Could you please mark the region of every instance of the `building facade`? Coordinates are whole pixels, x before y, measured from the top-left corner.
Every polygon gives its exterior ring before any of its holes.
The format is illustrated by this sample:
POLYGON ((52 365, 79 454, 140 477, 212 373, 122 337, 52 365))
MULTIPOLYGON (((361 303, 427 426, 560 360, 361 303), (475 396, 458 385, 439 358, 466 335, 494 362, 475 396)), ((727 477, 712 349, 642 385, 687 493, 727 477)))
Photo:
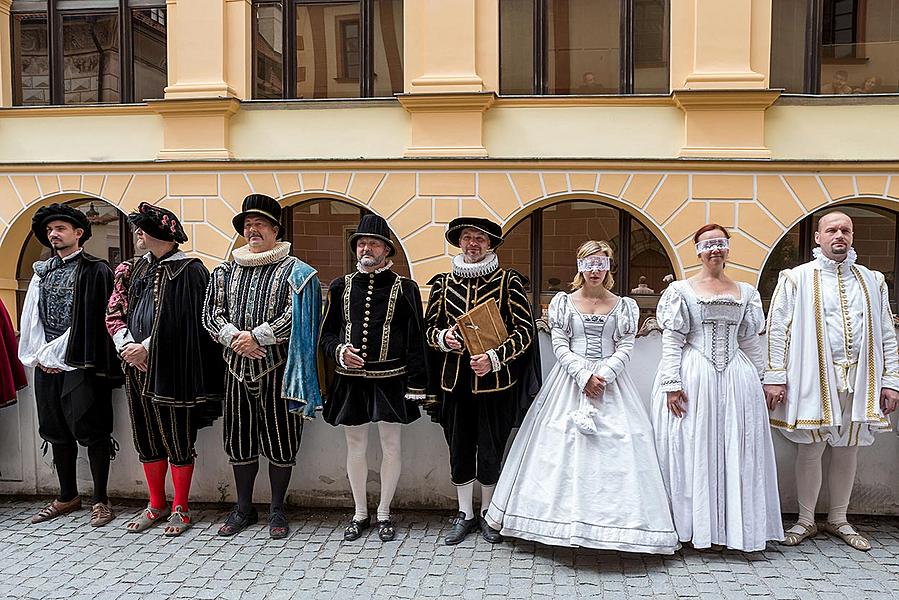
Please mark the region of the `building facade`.
POLYGON ((30 218, 42 204, 75 200, 98 228, 88 250, 117 262, 134 252, 121 216, 147 200, 180 213, 190 239, 187 249, 212 266, 226 259, 238 239, 230 224, 245 194, 265 192, 289 208, 289 236, 296 255, 318 268, 325 284, 354 265, 345 242, 364 211, 385 216, 399 242, 398 270, 425 285, 432 275, 449 269, 453 249, 444 242, 445 223, 459 215, 485 216, 501 222, 508 235, 500 260, 528 275, 533 303, 543 305, 571 279, 576 245, 589 238, 609 240, 616 249, 618 292, 636 292, 648 316, 669 273, 681 279, 699 268, 690 236, 704 222, 719 222, 732 233, 728 273, 771 294, 777 271, 809 257, 815 215, 842 205, 857 221, 856 245, 862 261, 884 272, 894 294, 899 200, 899 0, 0 0, 0 297, 12 308, 22 296, 41 248, 30 237, 30 218))

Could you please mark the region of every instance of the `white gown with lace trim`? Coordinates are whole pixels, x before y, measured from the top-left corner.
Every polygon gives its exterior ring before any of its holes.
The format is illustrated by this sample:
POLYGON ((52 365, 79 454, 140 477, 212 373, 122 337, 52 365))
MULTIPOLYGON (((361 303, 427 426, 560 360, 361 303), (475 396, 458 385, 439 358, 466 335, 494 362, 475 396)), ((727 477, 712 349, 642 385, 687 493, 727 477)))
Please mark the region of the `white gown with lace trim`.
POLYGON ((652 416, 659 462, 671 500, 675 524, 680 540, 703 549, 715 544, 746 551, 764 550, 767 540, 783 540, 775 457, 760 377, 764 364, 760 334, 765 324, 759 293, 748 284, 740 283, 740 299, 731 296, 699 297, 687 281, 675 281, 667 288, 658 305, 657 317, 663 331, 662 363, 653 389, 652 416), (677 418, 667 408, 666 391, 684 390, 687 398, 685 417, 677 418))
POLYGON ((513 443, 485 519, 505 535, 560 546, 576 546, 647 553, 672 554, 679 546, 657 459, 649 415, 625 369, 638 325, 639 310, 634 300, 622 297, 608 315, 580 314, 567 293, 558 293, 551 302, 548 313, 554 352, 558 361, 545 380, 513 443), (592 373, 608 380, 602 399, 588 401, 582 390, 592 373))

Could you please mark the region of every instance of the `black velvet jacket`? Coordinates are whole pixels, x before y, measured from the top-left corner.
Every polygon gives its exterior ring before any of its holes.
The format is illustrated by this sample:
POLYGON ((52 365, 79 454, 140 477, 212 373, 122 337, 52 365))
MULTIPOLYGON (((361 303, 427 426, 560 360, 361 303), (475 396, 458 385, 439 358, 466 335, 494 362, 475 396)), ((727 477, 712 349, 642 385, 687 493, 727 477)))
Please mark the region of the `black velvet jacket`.
POLYGON ((428 387, 428 378, 421 298, 417 284, 387 269, 379 273, 353 273, 334 280, 329 286, 328 299, 320 335, 320 348, 326 363, 336 363, 334 369, 339 375, 372 378, 406 376, 408 394, 424 394, 428 387), (362 369, 349 369, 340 366, 337 351, 345 344, 350 344, 359 350, 366 363, 362 369))

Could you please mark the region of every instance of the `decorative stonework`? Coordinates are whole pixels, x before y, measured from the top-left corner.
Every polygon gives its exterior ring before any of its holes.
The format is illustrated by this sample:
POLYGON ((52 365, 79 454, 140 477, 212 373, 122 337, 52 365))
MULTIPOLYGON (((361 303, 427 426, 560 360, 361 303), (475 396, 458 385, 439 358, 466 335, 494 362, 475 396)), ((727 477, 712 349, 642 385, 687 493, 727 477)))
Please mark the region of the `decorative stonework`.
MULTIPOLYGON (((346 201, 376 212, 389 221, 408 257, 412 274, 421 283, 433 274, 448 269, 453 251, 442 238, 446 223, 462 213, 497 219, 508 230, 536 208, 565 200, 594 200, 625 209, 646 225, 659 239, 682 275, 699 267, 690 238, 696 228, 707 221, 716 221, 732 230, 731 275, 754 284, 772 248, 789 228, 810 212, 830 204, 857 200, 899 209, 899 174, 868 173, 824 175, 797 172, 550 170, 320 170, 247 170, 220 171, 122 172, 81 174, 71 172, 0 175, 0 248, 5 256, 16 256, 27 235, 31 215, 40 205, 89 195, 104 200, 127 212, 143 201, 161 203, 182 216, 191 240, 191 251, 212 266, 227 257, 237 238, 230 224, 244 196, 255 191, 272 195, 286 205, 323 197, 346 201)), ((0 279, 14 280, 15 260, 0 265, 0 279)))

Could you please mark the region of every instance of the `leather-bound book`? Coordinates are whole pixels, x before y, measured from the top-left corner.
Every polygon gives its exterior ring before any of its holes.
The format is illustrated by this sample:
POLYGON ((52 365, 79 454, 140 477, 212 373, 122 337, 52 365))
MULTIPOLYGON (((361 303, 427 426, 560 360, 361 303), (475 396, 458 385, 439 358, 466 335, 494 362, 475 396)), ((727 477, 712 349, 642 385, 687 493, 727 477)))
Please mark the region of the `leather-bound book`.
POLYGON ((501 315, 495 298, 474 307, 466 313, 457 318, 458 330, 464 341, 465 347, 472 357, 483 353, 488 350, 498 348, 509 336, 501 315))

